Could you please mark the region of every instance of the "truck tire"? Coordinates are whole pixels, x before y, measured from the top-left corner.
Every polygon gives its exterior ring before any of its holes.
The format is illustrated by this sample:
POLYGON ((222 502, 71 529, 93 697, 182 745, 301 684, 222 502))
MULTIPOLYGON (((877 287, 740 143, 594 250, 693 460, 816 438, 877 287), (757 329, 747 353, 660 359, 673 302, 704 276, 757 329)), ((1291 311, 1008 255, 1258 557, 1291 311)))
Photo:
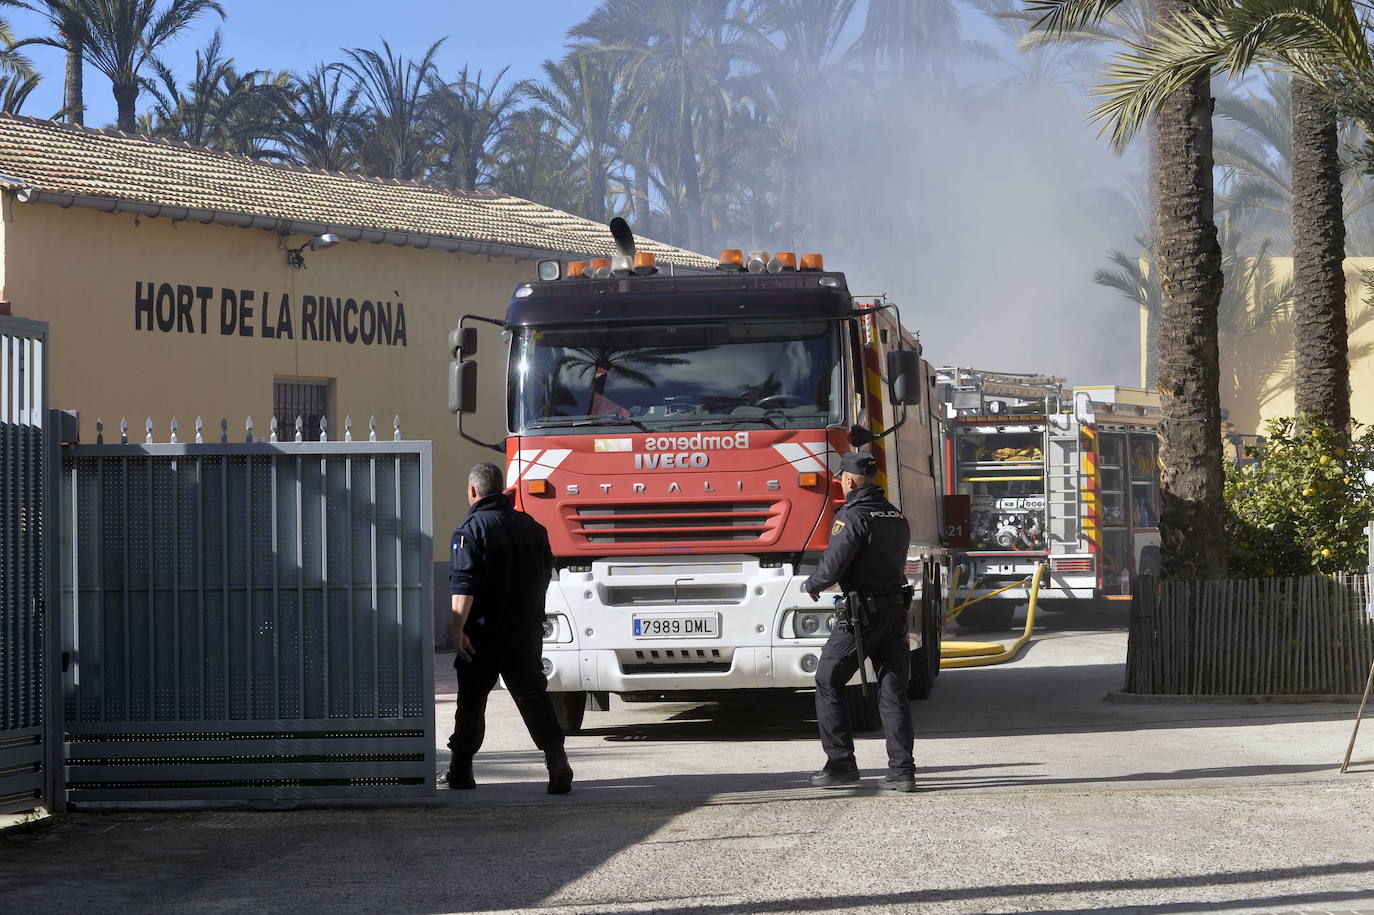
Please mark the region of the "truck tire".
POLYGON ((1010 599, 990 598, 972 605, 963 610, 955 621, 961 629, 973 631, 1001 631, 1010 629, 1018 601, 1010 599))
POLYGON ((586 709, 587 693, 580 691, 574 692, 550 692, 549 696, 553 703, 556 720, 565 735, 577 734, 582 728, 586 709))
POLYGON ((861 685, 849 686, 846 690, 846 701, 851 727, 854 733, 868 732, 876 730, 880 727, 880 718, 877 710, 876 697, 876 684, 870 683, 870 690, 873 695, 865 699, 861 685))

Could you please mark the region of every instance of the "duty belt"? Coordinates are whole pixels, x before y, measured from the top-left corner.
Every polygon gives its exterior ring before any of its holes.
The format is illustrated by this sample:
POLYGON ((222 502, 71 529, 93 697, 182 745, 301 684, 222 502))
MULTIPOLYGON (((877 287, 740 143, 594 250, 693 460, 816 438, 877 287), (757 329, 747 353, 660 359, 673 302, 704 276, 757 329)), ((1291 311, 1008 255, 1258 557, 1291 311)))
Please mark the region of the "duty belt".
POLYGON ((863 592, 865 597, 871 602, 870 606, 877 611, 896 609, 905 611, 908 605, 908 599, 904 590, 899 590, 877 594, 863 592))

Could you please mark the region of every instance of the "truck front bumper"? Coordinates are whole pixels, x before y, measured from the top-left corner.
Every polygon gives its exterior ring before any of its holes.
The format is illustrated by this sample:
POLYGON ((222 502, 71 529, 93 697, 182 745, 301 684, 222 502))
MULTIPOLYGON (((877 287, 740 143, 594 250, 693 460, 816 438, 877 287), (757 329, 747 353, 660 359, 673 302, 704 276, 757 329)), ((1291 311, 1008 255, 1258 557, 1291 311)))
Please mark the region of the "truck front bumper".
MULTIPOLYGON (((801 689, 815 687, 814 675, 829 630, 805 638, 795 637, 794 613, 829 614, 830 594, 813 603, 801 587, 805 579, 788 564, 764 567, 754 557, 693 557, 692 562, 670 565, 641 560, 603 560, 580 572, 564 571, 550 587, 545 611, 554 621, 555 634, 544 642, 542 655, 551 690, 601 692, 692 692, 758 689, 801 689), (719 636, 672 639, 634 638, 631 629, 635 615, 712 615, 718 619, 719 636)), ((919 626, 911 647, 920 645, 919 626)))

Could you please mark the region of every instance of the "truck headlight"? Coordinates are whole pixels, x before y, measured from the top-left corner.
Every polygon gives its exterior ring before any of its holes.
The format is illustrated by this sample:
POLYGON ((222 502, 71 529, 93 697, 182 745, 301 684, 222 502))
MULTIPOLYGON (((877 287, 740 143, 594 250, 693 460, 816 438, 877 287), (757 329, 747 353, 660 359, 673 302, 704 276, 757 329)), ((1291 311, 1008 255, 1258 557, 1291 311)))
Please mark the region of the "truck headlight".
POLYGON ((557 630, 557 624, 555 618, 547 615, 542 622, 542 637, 544 641, 550 641, 555 637, 557 630))
POLYGON ((828 636, 833 628, 834 622, 834 613, 809 612, 800 611, 794 613, 792 617, 792 627, 795 638, 815 638, 828 636))

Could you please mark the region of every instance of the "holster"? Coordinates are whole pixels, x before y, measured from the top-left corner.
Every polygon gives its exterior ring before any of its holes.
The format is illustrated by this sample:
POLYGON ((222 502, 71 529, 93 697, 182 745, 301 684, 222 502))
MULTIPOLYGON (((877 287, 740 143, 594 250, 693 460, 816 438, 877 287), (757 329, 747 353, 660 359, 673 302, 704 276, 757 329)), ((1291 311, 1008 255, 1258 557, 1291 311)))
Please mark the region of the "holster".
POLYGON ((872 617, 875 610, 873 601, 870 596, 858 591, 851 591, 844 594, 847 615, 852 626, 855 621, 861 626, 866 626, 872 617))

